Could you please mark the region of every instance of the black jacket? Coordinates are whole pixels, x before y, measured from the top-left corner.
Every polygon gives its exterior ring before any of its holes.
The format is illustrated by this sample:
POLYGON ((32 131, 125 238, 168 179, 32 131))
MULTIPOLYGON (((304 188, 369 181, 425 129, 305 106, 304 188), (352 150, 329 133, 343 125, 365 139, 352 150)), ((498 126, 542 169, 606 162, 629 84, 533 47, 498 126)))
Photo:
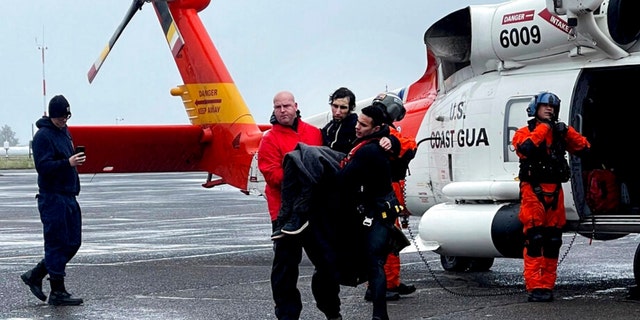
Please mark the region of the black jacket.
POLYGON ((383 137, 388 137, 389 133, 389 128, 385 125, 383 129, 362 139, 356 140, 354 150, 349 154, 349 158, 345 165, 337 174, 337 185, 343 190, 343 194, 350 195, 359 195, 350 201, 356 201, 355 205, 362 205, 366 211, 375 210, 377 200, 386 197, 393 192, 392 183, 392 176, 389 155, 379 144, 379 139, 383 137), (365 142, 362 146, 358 147, 360 142, 365 142))
MULTIPOLYGON (((321 242, 318 246, 332 252, 323 252, 324 259, 335 257, 334 263, 337 270, 340 285, 356 286, 366 281, 367 271, 366 267, 364 235, 362 228, 362 220, 352 207, 344 205, 340 200, 342 196, 342 190, 335 181, 335 177, 340 168, 340 162, 346 155, 325 146, 309 146, 300 142, 294 150, 286 154, 283 161, 284 175, 297 177, 300 183, 298 192, 291 196, 298 197, 310 195, 309 201, 295 201, 293 212, 309 212, 309 231, 314 233, 314 241, 321 242)), ((283 192, 283 197, 290 197, 283 192)))
POLYGON ((344 153, 333 150, 326 146, 310 146, 304 143, 299 142, 294 150, 286 154, 282 162, 293 161, 296 165, 296 173, 292 173, 284 172, 287 174, 304 175, 305 179, 313 184, 317 184, 327 175, 333 176, 340 168, 340 161, 345 157, 344 153))
POLYGON ((356 140, 355 129, 358 117, 356 113, 350 113, 346 118, 338 122, 334 120, 328 123, 321 129, 324 145, 329 147, 334 150, 342 152, 346 154, 350 151, 353 146, 353 142, 356 140))
POLYGON ((70 195, 78 195, 80 191, 80 185, 78 173, 75 167, 70 166, 69 159, 74 153, 72 138, 66 126, 61 129, 55 126, 49 117, 43 117, 36 122, 36 125, 39 129, 34 136, 32 145, 35 165, 38 175, 38 186, 40 192, 58 193, 70 195))

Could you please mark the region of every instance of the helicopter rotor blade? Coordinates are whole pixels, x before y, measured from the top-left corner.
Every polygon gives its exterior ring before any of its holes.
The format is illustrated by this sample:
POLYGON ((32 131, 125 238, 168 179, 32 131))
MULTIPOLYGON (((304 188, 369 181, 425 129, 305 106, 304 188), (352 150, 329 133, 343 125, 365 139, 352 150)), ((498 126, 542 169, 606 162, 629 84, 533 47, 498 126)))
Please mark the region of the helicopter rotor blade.
POLYGON ((141 10, 142 7, 146 0, 133 0, 131 5, 128 10, 125 16, 107 44, 100 54, 98 58, 91 67, 87 74, 89 83, 92 83, 98 72, 103 63, 113 47, 115 43, 120 36, 127 25, 131 20, 137 11, 141 10))

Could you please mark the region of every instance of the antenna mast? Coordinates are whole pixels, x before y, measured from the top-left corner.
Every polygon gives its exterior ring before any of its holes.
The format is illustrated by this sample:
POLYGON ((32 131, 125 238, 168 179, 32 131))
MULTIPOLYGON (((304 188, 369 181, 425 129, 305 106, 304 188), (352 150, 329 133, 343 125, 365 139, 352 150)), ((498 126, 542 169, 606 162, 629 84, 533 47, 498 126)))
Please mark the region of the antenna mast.
POLYGON ((38 46, 38 50, 42 51, 41 52, 42 66, 42 82, 43 102, 43 115, 46 116, 47 114, 46 95, 46 91, 45 70, 45 53, 44 53, 47 48, 44 43, 44 25, 43 27, 43 31, 42 44, 38 44, 37 39, 36 37, 36 43, 38 46))

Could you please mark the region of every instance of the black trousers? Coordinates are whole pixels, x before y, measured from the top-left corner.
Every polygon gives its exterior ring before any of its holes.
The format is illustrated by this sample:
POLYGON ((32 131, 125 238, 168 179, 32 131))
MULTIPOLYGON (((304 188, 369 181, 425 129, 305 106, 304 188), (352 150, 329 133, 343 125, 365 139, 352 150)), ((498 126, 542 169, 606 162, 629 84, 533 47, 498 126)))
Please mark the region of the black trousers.
POLYGON ((299 319, 302 308, 301 296, 297 284, 299 273, 299 265, 302 259, 302 252, 305 251, 310 261, 314 264, 315 268, 311 283, 312 293, 315 299, 317 308, 329 318, 339 316, 341 303, 339 296, 340 289, 336 258, 336 253, 326 233, 327 227, 326 223, 312 215, 309 226, 301 233, 297 235, 288 235, 282 238, 274 240, 274 256, 271 275, 271 284, 273 297, 275 304, 275 314, 279 320, 290 319, 299 319))

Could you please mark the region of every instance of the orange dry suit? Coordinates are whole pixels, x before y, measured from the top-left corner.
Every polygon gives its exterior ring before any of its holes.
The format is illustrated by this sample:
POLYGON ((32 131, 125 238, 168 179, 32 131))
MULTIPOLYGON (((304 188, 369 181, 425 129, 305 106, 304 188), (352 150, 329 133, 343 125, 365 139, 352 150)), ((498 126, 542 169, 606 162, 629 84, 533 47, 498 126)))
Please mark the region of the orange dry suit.
POLYGON ((519 219, 522 223, 526 241, 523 253, 524 263, 524 270, 523 274, 526 289, 529 293, 534 289, 553 289, 557 276, 556 272, 559 252, 562 242, 562 233, 561 228, 565 225, 566 221, 563 191, 561 184, 569 180, 571 172, 565 156, 566 152, 579 156, 583 156, 589 151, 590 145, 586 138, 579 133, 573 128, 561 122, 555 123, 543 123, 534 118, 528 121, 528 125, 517 130, 512 141, 516 153, 520 159, 520 169, 519 173, 521 202, 519 219))
MULTIPOLYGON (((390 125, 390 136, 392 143, 392 150, 399 150, 391 157, 392 183, 393 189, 397 198, 402 206, 406 207, 404 196, 404 191, 405 179, 409 162, 414 158, 417 146, 415 139, 405 137, 394 127, 390 125)), ((400 284, 400 259, 398 255, 390 253, 387 258, 384 268, 387 281, 387 289, 397 288, 400 284)), ((399 219, 396 219, 395 224, 400 227, 399 219)), ((408 213, 405 208, 404 212, 408 213)))

